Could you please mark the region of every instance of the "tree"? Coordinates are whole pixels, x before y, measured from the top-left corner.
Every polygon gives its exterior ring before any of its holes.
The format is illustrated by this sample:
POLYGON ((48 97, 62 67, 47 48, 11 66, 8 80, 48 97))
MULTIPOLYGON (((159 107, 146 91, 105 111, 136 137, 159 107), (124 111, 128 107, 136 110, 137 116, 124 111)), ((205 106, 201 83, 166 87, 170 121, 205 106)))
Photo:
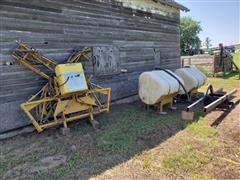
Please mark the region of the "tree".
POLYGON ((212 45, 211 44, 211 39, 208 37, 207 36, 203 45, 207 48, 208 51, 209 49, 212 45))
POLYGON ((190 51, 197 51, 200 49, 201 45, 201 41, 198 35, 202 29, 201 30, 200 22, 196 21, 189 17, 183 17, 181 18, 180 27, 181 45, 181 54, 184 55, 188 55, 190 51))

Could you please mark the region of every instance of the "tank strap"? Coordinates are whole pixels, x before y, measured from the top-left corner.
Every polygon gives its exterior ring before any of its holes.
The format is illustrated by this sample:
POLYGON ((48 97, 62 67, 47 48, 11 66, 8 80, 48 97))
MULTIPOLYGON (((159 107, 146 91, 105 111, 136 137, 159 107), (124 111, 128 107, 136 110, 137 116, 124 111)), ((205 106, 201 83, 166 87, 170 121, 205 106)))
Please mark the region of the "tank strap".
POLYGON ((169 72, 165 69, 159 67, 155 69, 157 70, 161 70, 168 74, 175 79, 176 79, 179 84, 183 89, 185 93, 185 94, 187 97, 188 101, 190 101, 190 99, 189 95, 181 81, 175 76, 177 75, 173 75, 173 74, 169 72))

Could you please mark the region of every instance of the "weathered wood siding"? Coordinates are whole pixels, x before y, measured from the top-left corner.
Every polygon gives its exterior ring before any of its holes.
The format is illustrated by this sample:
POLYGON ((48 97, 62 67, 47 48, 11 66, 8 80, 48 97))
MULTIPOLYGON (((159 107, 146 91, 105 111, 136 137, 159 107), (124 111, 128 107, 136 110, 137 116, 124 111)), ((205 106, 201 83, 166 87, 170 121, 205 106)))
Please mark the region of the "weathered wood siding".
POLYGON ((181 58, 182 62, 182 66, 186 66, 193 65, 204 68, 206 71, 213 72, 214 70, 214 56, 212 55, 207 54, 203 54, 203 55, 186 56, 182 56, 181 58))
MULTIPOLYGON (((114 100, 133 95, 137 93, 137 81, 138 77, 141 72, 153 69, 157 64, 164 68, 175 69, 181 66, 180 57, 179 17, 179 13, 154 14, 146 11, 134 10, 133 9, 113 0, 23 0, 0 0, 0 64, 3 64, 8 61, 12 61, 11 52, 15 47, 14 40, 19 39, 38 50, 43 54, 59 62, 63 62, 72 53, 73 49, 78 49, 83 46, 100 47, 108 47, 117 48, 119 52, 119 69, 127 69, 126 73, 109 74, 108 76, 96 76, 95 81, 100 84, 112 87, 112 99, 114 100)), ((19 103, 23 101, 38 90, 46 82, 37 75, 17 65, 9 66, 0 65, 0 133, 1 132, 25 125, 27 122, 22 116, 19 109, 19 103)), ((90 65, 87 73, 91 73, 90 65)))

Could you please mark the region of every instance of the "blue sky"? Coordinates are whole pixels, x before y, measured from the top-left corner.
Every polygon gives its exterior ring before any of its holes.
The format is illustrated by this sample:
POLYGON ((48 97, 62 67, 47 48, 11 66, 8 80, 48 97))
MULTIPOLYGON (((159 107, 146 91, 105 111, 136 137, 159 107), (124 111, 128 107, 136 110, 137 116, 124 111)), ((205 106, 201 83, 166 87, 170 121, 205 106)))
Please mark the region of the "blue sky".
POLYGON ((214 46, 218 46, 219 43, 223 43, 224 45, 239 44, 240 42, 240 11, 240 0, 175 0, 184 5, 190 9, 190 12, 187 13, 181 12, 181 16, 190 16, 195 20, 200 21, 201 26, 203 30, 201 32, 199 36, 203 43, 206 37, 208 37, 212 40, 211 44, 214 46))

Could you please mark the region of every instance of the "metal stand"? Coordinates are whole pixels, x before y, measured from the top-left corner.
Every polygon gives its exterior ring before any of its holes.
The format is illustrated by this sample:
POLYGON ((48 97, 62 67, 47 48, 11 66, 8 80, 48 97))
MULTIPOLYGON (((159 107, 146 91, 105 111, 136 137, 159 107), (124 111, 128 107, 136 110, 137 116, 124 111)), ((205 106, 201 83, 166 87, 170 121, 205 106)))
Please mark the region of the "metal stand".
MULTIPOLYGON (((99 128, 100 126, 98 122, 94 120, 94 115, 104 112, 109 112, 110 102, 110 95, 111 89, 102 87, 86 81, 84 76, 84 82, 88 83, 87 89, 83 90, 80 89, 76 91, 67 93, 61 93, 61 86, 58 78, 56 75, 55 69, 58 64, 54 61, 40 54, 35 50, 20 42, 17 42, 18 46, 13 53, 13 58, 19 63, 48 80, 48 83, 37 93, 30 98, 25 102, 20 105, 22 109, 38 132, 41 132, 45 129, 61 124, 65 127, 61 130, 63 135, 69 132, 67 124, 69 122, 85 118, 90 118, 91 125, 95 128, 99 128), (49 69, 51 73, 45 73, 49 71, 49 69), (42 70, 45 66, 45 71, 42 70), (40 65, 42 68, 39 68, 40 65)), ((75 54, 69 58, 68 62, 73 63, 72 65, 76 65, 75 63, 79 63, 84 57, 87 58, 87 56, 90 52, 90 48, 85 48, 84 50, 75 54)))
MULTIPOLYGON (((152 105, 152 108, 153 106, 155 110, 156 108, 158 112, 162 115, 166 115, 168 113, 163 111, 163 107, 166 105, 168 105, 169 108, 173 110, 176 110, 176 107, 173 107, 173 98, 179 93, 175 93, 171 94, 161 97, 159 103, 152 105)), ((151 106, 149 105, 146 105, 146 109, 149 110, 151 106)))
POLYGON ((207 89, 204 96, 198 100, 187 107, 186 111, 182 111, 182 119, 187 120, 193 120, 194 118, 194 112, 192 111, 191 110, 197 105, 202 102, 203 102, 204 106, 203 110, 205 113, 209 113, 210 112, 214 109, 217 108, 221 109, 233 107, 233 103, 231 101, 232 97, 233 99, 233 94, 234 94, 238 91, 235 89, 227 93, 225 91, 224 93, 222 88, 215 91, 213 90, 213 86, 211 85, 210 84, 207 88, 207 89))

